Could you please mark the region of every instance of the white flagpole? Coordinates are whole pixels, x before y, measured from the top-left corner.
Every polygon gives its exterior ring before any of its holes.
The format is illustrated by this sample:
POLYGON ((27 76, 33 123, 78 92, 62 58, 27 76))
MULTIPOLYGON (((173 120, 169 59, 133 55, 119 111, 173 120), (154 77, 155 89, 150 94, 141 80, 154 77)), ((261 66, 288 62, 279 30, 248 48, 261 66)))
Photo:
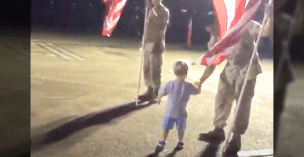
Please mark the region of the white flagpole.
POLYGON ((146 27, 146 25, 148 14, 149 0, 145 0, 145 15, 144 26, 144 30, 142 40, 142 49, 140 50, 142 55, 141 56, 141 61, 139 75, 138 89, 137 93, 136 102, 136 106, 138 106, 138 100, 140 88, 141 77, 142 69, 143 65, 144 57, 145 43, 144 38, 146 27))
MULTIPOLYGON (((247 71, 243 85, 241 91, 236 107, 234 119, 233 119, 231 127, 229 129, 228 136, 225 141, 224 147, 223 148, 223 152, 225 152, 227 147, 226 147, 229 141, 230 141, 231 135, 232 130, 234 126, 234 124, 238 115, 239 108, 241 104, 242 98, 244 94, 245 87, 246 87, 249 74, 249 72, 251 68, 252 62, 255 54, 257 54, 258 44, 260 40, 261 36, 261 33, 265 25, 266 21, 268 18, 269 17, 265 14, 261 28, 259 32, 259 34, 257 40, 255 44, 254 50, 252 55, 251 58, 247 71)), ((270 4, 274 3, 273 2, 273 0, 270 0, 269 3, 270 4)))

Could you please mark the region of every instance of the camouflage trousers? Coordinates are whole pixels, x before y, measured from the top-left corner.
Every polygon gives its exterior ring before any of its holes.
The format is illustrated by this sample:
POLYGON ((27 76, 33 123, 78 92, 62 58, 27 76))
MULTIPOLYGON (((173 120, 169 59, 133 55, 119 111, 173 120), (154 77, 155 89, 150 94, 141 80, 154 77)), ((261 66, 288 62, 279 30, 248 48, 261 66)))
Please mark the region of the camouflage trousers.
MULTIPOLYGON (((231 82, 233 83, 229 83, 226 78, 225 74, 221 74, 215 101, 215 111, 214 126, 224 128, 227 124, 227 120, 231 112, 232 106, 235 99, 237 103, 240 96, 242 88, 244 81, 244 79, 236 79, 231 82)), ((246 132, 249 122, 251 104, 254 94, 254 90, 256 82, 256 79, 250 79, 252 80, 247 80, 247 84, 241 101, 239 110, 236 119, 235 123, 234 123, 232 132, 240 134, 244 134, 246 132)), ((235 113, 236 111, 236 106, 235 108, 235 113)))
POLYGON ((143 68, 145 84, 148 87, 156 88, 160 88, 161 82, 161 76, 162 58, 162 52, 158 53, 151 53, 151 51, 145 51, 144 54, 144 63, 143 68))

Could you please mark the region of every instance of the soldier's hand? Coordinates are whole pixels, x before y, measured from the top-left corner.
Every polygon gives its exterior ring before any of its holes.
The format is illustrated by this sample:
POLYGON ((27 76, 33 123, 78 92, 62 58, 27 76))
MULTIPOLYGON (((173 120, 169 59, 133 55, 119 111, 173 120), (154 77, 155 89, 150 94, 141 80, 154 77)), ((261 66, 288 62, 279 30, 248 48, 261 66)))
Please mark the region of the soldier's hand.
POLYGON ((200 88, 202 85, 199 81, 197 81, 193 83, 194 85, 200 88))

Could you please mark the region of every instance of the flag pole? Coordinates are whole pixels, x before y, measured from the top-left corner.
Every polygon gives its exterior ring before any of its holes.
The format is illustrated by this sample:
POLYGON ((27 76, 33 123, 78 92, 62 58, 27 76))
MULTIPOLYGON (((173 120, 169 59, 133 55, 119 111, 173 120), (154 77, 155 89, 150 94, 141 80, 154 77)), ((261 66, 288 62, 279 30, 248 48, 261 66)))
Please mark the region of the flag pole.
POLYGON ((145 0, 145 13, 144 26, 144 30, 142 40, 142 49, 140 50, 141 52, 141 61, 139 74, 139 78, 138 87, 136 101, 136 106, 138 106, 138 100, 140 88, 141 76, 143 64, 144 58, 145 42, 144 38, 146 27, 147 18, 148 16, 148 12, 149 0, 145 0))
MULTIPOLYGON (((255 55, 257 55, 258 44, 260 40, 261 36, 261 33, 265 25, 266 21, 268 18, 268 17, 265 13, 261 28, 259 32, 259 33, 256 43, 255 41, 255 45, 253 53, 251 57, 251 58, 247 71, 243 85, 241 91, 239 98, 237 102, 235 113, 235 115, 233 119, 232 124, 230 127, 228 132, 228 136, 225 141, 223 149, 223 152, 225 152, 227 147, 228 142, 230 141, 232 130, 234 126, 236 119, 237 118, 239 109, 241 104, 242 98, 244 94, 245 87, 246 87, 249 74, 254 56, 255 55)), ((274 3, 273 2, 273 0, 270 0, 269 3, 270 4, 274 3)))
POLYGON ((193 39, 191 39, 192 37, 192 17, 191 17, 188 25, 187 36, 187 46, 189 49, 192 45, 191 41, 192 42, 191 40, 193 39))

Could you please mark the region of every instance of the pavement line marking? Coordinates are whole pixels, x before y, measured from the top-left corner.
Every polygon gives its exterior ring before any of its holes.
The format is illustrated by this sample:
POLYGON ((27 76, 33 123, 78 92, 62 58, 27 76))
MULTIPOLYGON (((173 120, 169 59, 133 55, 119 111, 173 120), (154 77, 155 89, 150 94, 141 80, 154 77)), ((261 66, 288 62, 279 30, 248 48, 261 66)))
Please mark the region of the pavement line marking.
MULTIPOLYGON (((217 88, 216 88, 206 85, 203 84, 202 86, 204 90, 205 89, 214 93, 218 92, 217 91, 217 88)), ((263 101, 254 97, 253 96, 253 101, 260 103, 263 103, 263 101)), ((188 77, 186 78, 192 81, 198 81, 198 80, 188 77)), ((173 70, 169 70, 170 73, 174 73, 173 70)))
POLYGON ((44 55, 45 54, 37 53, 31 53, 31 57, 32 56, 38 55, 36 56, 40 55, 44 55))
POLYGON ((33 41, 32 39, 31 44, 36 44, 37 46, 37 43, 35 43, 39 41, 33 41))
POLYGON ((57 44, 56 48, 55 45, 51 44, 50 46, 55 49, 56 49, 61 52, 67 55, 69 55, 79 60, 84 60, 84 59, 80 57, 75 55, 76 54, 71 54, 73 53, 66 51, 68 50, 65 50, 59 46, 57 44))
POLYGON ((50 47, 45 44, 41 43, 36 43, 37 45, 49 51, 62 58, 65 60, 73 60, 67 56, 64 55, 60 53, 56 50, 50 47))
MULTIPOLYGON (((52 99, 71 99, 71 97, 46 97, 44 98, 37 99, 35 100, 39 100, 52 99)), ((36 99, 31 99, 34 100, 36 99)))

